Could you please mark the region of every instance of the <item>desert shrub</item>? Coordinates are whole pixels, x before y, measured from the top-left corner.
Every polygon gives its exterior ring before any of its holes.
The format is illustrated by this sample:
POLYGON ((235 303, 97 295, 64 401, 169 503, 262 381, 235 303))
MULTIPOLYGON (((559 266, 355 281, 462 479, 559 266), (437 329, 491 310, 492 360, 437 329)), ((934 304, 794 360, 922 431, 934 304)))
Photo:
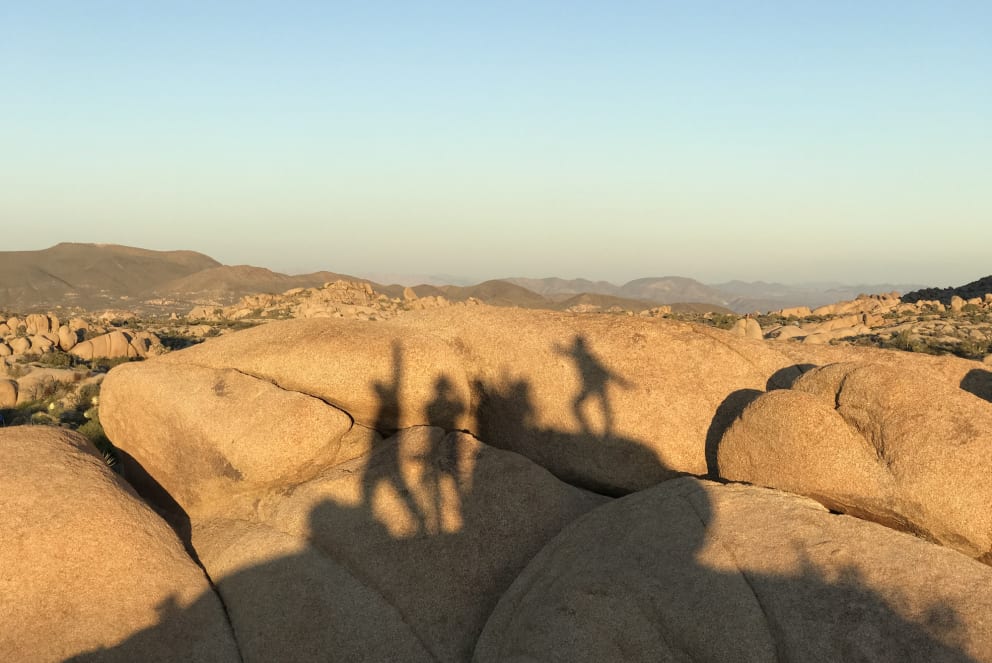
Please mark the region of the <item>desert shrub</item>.
POLYGON ((93 401, 99 394, 100 389, 98 384, 89 383, 80 387, 76 395, 75 409, 81 412, 88 410, 94 405, 93 401))
POLYGON ((106 435, 99 420, 98 415, 80 426, 77 431, 89 440, 100 452, 103 455, 105 463, 116 471, 119 469, 119 458, 116 449, 106 435))
POLYGON ((22 365, 15 364, 10 366, 6 370, 6 375, 13 379, 17 379, 26 375, 31 371, 27 367, 22 365))
POLYGON ((756 316, 756 319, 762 328, 766 328, 774 326, 783 326, 798 319, 793 316, 787 318, 777 314, 768 314, 766 315, 762 315, 756 316))
POLYGON ((925 352, 925 343, 918 337, 913 337, 909 330, 902 330, 891 337, 888 341, 884 341, 881 345, 888 348, 914 352, 925 352))
POLYGON ((722 329, 729 330, 735 325, 739 318, 739 316, 728 314, 724 314, 714 313, 710 319, 710 323, 717 328, 722 329))
POLYGON ((96 372, 108 372, 116 366, 134 361, 140 361, 144 359, 140 357, 126 357, 108 358, 104 357, 91 359, 88 364, 91 369, 96 372))
POLYGON ((987 354, 992 353, 992 342, 985 340, 978 340, 970 338, 965 338, 960 341, 954 349, 950 350, 956 355, 968 359, 980 360, 987 354))
POLYGON ((171 351, 184 349, 203 342, 203 339, 192 337, 180 334, 167 334, 159 333, 158 337, 164 347, 171 351))
POLYGON ((76 358, 67 353, 60 350, 53 350, 55 351, 45 353, 40 356, 37 361, 44 366, 56 368, 69 368, 76 364, 76 358))

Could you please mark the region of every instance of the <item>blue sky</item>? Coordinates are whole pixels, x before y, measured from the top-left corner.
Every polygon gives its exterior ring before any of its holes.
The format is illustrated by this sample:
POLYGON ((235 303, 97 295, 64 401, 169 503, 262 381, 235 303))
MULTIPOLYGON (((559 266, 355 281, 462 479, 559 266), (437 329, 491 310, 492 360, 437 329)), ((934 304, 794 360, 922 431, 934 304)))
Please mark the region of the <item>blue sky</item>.
POLYGON ((620 282, 640 276, 678 274, 710 282, 729 280, 962 283, 992 272, 992 3, 984 2, 442 2, 0 2, 0 249, 37 249, 62 241, 112 242, 158 249, 191 248, 230 264, 251 263, 288 271, 443 273, 478 278, 518 275, 600 278, 620 282))

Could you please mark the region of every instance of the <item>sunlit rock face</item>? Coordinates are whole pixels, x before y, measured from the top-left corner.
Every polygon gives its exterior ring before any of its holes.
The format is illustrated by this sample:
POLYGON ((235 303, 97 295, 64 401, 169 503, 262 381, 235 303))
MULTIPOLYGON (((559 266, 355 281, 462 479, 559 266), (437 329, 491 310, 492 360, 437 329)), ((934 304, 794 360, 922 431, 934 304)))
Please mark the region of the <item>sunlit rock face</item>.
POLYGON ((104 464, 103 459, 83 436, 46 426, 0 427, 0 603, 0 656, 6 661, 63 661, 67 659, 111 661, 239 661, 237 648, 222 607, 202 571, 186 553, 181 542, 165 522, 104 464))
POLYGON ((722 438, 717 456, 721 477, 768 486, 814 497, 832 508, 907 530, 992 564, 992 486, 987 479, 992 473, 992 405, 978 396, 932 378, 931 373, 864 362, 846 362, 810 370, 795 382, 792 389, 770 392, 750 404, 722 438))

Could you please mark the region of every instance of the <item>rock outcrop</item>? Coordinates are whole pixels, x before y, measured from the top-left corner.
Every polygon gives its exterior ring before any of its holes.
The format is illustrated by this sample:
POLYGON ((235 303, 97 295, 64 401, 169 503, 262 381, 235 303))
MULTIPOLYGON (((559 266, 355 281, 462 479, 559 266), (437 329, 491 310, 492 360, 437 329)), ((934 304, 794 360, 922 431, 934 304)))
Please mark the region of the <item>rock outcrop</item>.
POLYGON ((76 344, 69 350, 72 354, 85 360, 100 358, 129 358, 153 356, 165 352, 160 341, 153 333, 140 331, 136 332, 122 330, 111 332, 76 344))
POLYGON ((0 537, 0 651, 6 661, 62 661, 79 655, 81 660, 110 661, 239 661, 238 651, 221 605, 202 572, 184 550, 175 533, 108 468, 94 448, 81 436, 54 428, 29 426, 0 428, 0 537))
POLYGON ((442 296, 432 295, 420 297, 410 288, 404 290, 402 298, 390 297, 377 291, 367 282, 339 280, 326 283, 321 287, 293 288, 281 294, 261 294, 245 296, 235 304, 224 307, 209 305, 197 305, 186 316, 189 321, 251 320, 271 320, 305 318, 338 318, 364 320, 388 320, 407 310, 423 310, 454 305, 442 296))
POLYGON ((618 500, 578 520, 541 551, 502 598, 477 645, 474 663, 516 662, 687 661, 992 661, 992 633, 987 624, 992 610, 992 569, 953 552, 877 525, 830 513, 810 500, 755 487, 727 486, 681 478, 618 500))
POLYGON ((8 379, 0 379, 0 408, 10 408, 16 406, 18 395, 18 382, 8 379))
POLYGON ((835 510, 882 522, 920 535, 992 564, 992 488, 986 478, 992 473, 992 409, 982 398, 934 379, 928 373, 868 363, 833 364, 807 372, 795 382, 791 390, 773 391, 756 399, 721 438, 718 454, 719 474, 725 478, 768 486, 811 496, 835 510))

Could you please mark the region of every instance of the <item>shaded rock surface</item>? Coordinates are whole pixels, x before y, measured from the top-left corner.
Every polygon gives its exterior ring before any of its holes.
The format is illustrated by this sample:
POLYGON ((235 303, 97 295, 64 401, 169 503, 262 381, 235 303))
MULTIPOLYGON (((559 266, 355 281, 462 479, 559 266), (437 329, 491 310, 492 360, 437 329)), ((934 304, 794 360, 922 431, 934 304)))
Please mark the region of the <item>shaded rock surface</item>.
MULTIPOLYGON (((191 543, 227 606, 245 660, 314 660, 329 656, 348 661, 468 661, 477 638, 496 602, 527 562, 568 523, 608 499, 559 482, 550 473, 518 455, 488 447, 467 434, 417 426, 384 440, 376 437, 372 452, 348 462, 326 467, 307 480, 283 482, 195 502, 187 516, 191 543)), ((183 456, 183 449, 164 449, 162 453, 183 456)))
POLYGON ((729 661, 987 661, 992 659, 992 630, 987 627, 992 608, 992 569, 956 553, 855 518, 832 515, 813 501, 770 490, 679 479, 615 501, 574 522, 530 563, 497 606, 477 647, 474 662, 729 661))

